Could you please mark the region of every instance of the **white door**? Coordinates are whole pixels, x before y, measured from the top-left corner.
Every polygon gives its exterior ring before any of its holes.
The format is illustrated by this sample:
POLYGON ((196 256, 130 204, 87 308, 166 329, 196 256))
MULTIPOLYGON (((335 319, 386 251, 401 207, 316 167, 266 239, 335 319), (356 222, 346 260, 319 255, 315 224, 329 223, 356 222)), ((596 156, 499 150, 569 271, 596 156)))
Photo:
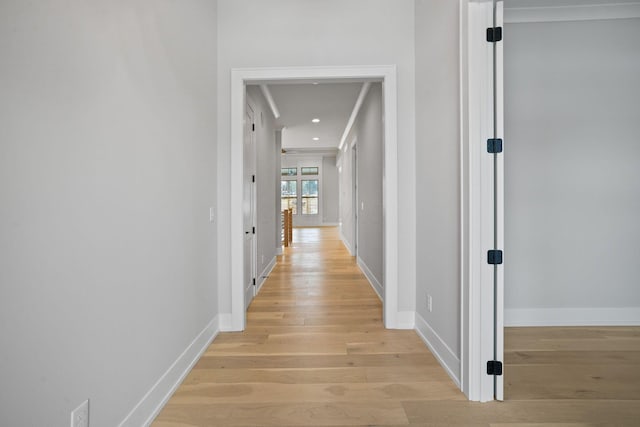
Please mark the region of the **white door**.
MULTIPOLYGON (((492 249, 499 251, 500 262, 493 264, 493 311, 494 333, 493 360, 499 364, 493 377, 494 399, 499 400, 504 400, 504 379, 502 366, 504 362, 504 269, 502 263, 502 252, 504 248, 504 155, 501 149, 491 154, 493 165, 493 210, 494 224, 492 249)), ((491 43, 493 50, 493 122, 491 139, 502 141, 504 131, 503 119, 504 115, 503 102, 503 43, 500 36, 496 35, 496 42, 491 43)), ((493 0, 493 27, 503 29, 503 0, 493 0)))
MULTIPOLYGON (((462 18, 466 21, 462 35, 465 64, 462 83, 464 116, 463 143, 465 147, 463 154, 464 167, 466 232, 465 237, 465 285, 463 289, 463 326, 462 333, 464 346, 462 355, 463 389, 470 399, 479 401, 502 400, 504 380, 503 370, 504 284, 503 275, 504 228, 504 186, 503 171, 504 155, 502 151, 503 119, 502 1, 494 0, 462 0, 462 18)), ((504 256, 504 262, 508 263, 508 250, 504 256)))
POLYGON ((254 250, 256 233, 254 217, 255 211, 255 137, 254 111, 247 102, 245 115, 244 128, 243 157, 244 161, 243 186, 243 205, 244 245, 244 301, 245 309, 248 307, 255 295, 255 252, 254 250))
POLYGON ((357 158, 357 146, 353 144, 352 151, 352 184, 353 188, 352 192, 353 214, 353 256, 358 256, 358 213, 360 208, 358 198, 358 176, 357 165, 358 167, 357 158))

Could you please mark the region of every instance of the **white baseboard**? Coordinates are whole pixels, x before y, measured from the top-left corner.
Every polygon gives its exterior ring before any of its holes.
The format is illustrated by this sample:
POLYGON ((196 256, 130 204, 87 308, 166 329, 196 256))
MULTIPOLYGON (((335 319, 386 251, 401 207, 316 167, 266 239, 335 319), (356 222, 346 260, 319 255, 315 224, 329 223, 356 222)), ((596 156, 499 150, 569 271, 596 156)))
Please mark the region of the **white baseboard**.
POLYGON ((219 315, 219 328, 221 332, 224 332, 233 331, 233 324, 232 317, 231 313, 222 313, 220 314, 219 315))
POLYGON ((416 325, 415 330, 442 366, 458 387, 461 387, 460 373, 461 371, 461 364, 460 360, 450 348, 428 324, 416 311, 415 318, 416 325))
POLYGON ((325 226, 338 226, 341 224, 338 222, 325 222, 323 221, 322 225, 325 226))
POLYGON ((416 324, 415 317, 416 313, 413 311, 398 311, 396 319, 396 329, 400 329, 411 330, 415 329, 416 324))
POLYGON ((371 271, 363 260, 359 257, 357 257, 357 264, 361 270, 368 280, 371 286, 378 296, 382 302, 383 300, 383 287, 371 271))
POLYGON ((132 427, 149 426, 184 379, 219 332, 219 318, 217 315, 198 335, 168 369, 157 381, 119 425, 121 427, 132 427))
POLYGON ((341 227, 339 231, 339 236, 342 242, 348 251, 351 256, 355 256, 352 248, 348 241, 345 237, 342 232, 342 231, 341 227))
POLYGON ((274 256, 273 258, 265 268, 258 278, 257 284, 256 295, 260 290, 266 279, 275 267, 276 266, 277 258, 274 256))
POLYGON ((505 326, 640 326, 640 307, 632 307, 630 308, 563 308, 541 309, 505 309, 505 326))

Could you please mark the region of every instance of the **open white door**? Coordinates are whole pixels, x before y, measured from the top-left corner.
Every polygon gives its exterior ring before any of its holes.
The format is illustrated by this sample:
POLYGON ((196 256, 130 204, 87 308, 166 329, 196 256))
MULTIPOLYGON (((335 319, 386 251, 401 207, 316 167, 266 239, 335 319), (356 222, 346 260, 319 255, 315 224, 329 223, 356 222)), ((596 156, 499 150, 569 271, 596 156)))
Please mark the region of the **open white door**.
POLYGON ((503 244, 504 212, 503 204, 503 165, 502 138, 503 133, 502 80, 502 1, 490 0, 461 0, 461 47, 462 159, 462 245, 463 249, 462 282, 462 350, 461 354, 462 388, 471 401, 503 400, 503 326, 503 244))
MULTIPOLYGON (((494 360, 500 364, 493 375, 494 381, 494 399, 504 401, 504 268, 501 261, 500 264, 494 264, 494 360)), ((494 243, 493 249, 499 251, 501 259, 504 248, 504 155, 502 147, 493 154, 494 172, 494 243)), ((504 133, 503 86, 503 47, 502 36, 493 43, 493 88, 494 112, 493 137, 495 141, 502 141, 504 133)), ((494 28, 503 32, 503 1, 494 1, 493 9, 494 17, 494 28)))
POLYGON ((255 213, 255 137, 254 111, 248 102, 246 105, 244 125, 243 160, 243 202, 244 252, 244 303, 245 309, 248 307, 255 295, 255 253, 254 249, 256 232, 254 219, 255 213))

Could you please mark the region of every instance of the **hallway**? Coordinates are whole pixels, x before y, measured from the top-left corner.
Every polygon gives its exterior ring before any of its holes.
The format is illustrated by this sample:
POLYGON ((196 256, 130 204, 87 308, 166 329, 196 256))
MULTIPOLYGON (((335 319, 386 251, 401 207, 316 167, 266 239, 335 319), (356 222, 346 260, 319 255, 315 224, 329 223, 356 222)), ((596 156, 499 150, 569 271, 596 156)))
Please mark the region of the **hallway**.
POLYGON ((153 424, 157 427, 182 426, 246 426, 267 425, 277 426, 402 425, 410 423, 403 401, 466 400, 414 331, 387 330, 383 328, 381 302, 340 240, 336 227, 294 229, 294 243, 285 252, 248 310, 246 331, 239 333, 220 333, 153 424))
POLYGON ((294 246, 287 248, 248 311, 246 332, 238 333, 220 333, 153 423, 154 427, 257 426, 456 426, 460 427, 601 426, 637 426, 640 418, 640 330, 636 328, 508 328, 505 355, 509 376, 506 385, 507 402, 480 403, 468 402, 414 331, 386 330, 382 327, 381 302, 341 242, 336 227, 294 229, 294 246))

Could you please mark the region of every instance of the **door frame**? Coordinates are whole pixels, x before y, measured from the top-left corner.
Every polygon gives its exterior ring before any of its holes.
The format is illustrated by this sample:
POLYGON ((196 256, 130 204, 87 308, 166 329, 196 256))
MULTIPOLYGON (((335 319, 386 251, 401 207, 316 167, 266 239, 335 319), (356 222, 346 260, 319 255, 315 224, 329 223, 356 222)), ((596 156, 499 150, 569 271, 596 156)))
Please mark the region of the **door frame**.
MULTIPOLYGON (((495 301, 494 296, 494 266, 487 263, 487 251, 494 248, 494 166, 493 157, 486 149, 487 139, 494 137, 493 121, 494 107, 493 44, 486 41, 486 28, 494 26, 493 0, 460 0, 460 72, 461 138, 460 142, 461 200, 461 368, 462 390, 471 401, 503 400, 503 376, 489 376, 486 371, 487 361, 494 360, 494 316, 498 327, 496 335, 496 359, 503 362, 504 286, 504 265, 497 266, 495 301), (494 396, 494 377, 496 392, 494 396)), ((498 154, 496 164, 497 184, 495 190, 497 219, 495 225, 497 236, 497 247, 504 250, 504 191, 503 154, 498 154)), ((496 133, 501 139, 503 134, 502 67, 502 41, 496 44, 496 76, 495 85, 496 133)), ((498 1, 495 26, 502 26, 502 1, 498 1)))
POLYGON ((258 68, 237 68, 231 70, 231 183, 230 206, 231 252, 231 330, 240 331, 245 329, 246 315, 244 307, 243 276, 243 255, 242 240, 232 236, 242 236, 242 193, 243 153, 242 149, 244 108, 247 84, 269 81, 288 80, 310 81, 352 79, 357 80, 375 80, 382 81, 384 114, 383 195, 383 239, 384 281, 383 314, 385 328, 398 328, 398 192, 399 188, 398 175, 397 136, 397 82, 395 65, 377 66, 308 67, 258 68))

